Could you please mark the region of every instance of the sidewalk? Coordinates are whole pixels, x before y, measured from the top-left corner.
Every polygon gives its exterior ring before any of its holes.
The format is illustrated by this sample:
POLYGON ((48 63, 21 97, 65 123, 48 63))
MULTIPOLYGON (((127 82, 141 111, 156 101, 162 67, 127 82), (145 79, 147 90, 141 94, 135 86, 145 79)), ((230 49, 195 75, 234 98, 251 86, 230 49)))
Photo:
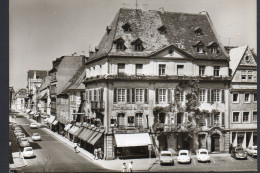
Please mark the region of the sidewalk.
MULTIPOLYGON (((90 153, 84 149, 80 147, 77 147, 77 149, 81 155, 90 161, 106 169, 112 170, 121 171, 123 163, 125 162, 127 166, 132 160, 133 162, 133 170, 136 171, 146 171, 148 170, 156 163, 157 159, 158 158, 151 158, 150 162, 149 159, 145 158, 143 159, 137 159, 113 160, 96 160, 94 159, 94 155, 90 153)), ((45 128, 40 128, 43 130, 55 137, 55 138, 69 146, 73 151, 74 149, 74 143, 65 137, 62 136, 54 132, 49 129, 45 128)), ((29 121, 36 123, 41 124, 32 119, 29 119, 29 116, 25 113, 20 113, 23 115, 28 118, 29 121)))
POLYGON ((25 163, 25 161, 21 155, 20 152, 14 152, 13 154, 12 152, 13 161, 14 163, 9 165, 9 169, 13 169, 20 168, 28 165, 25 163))

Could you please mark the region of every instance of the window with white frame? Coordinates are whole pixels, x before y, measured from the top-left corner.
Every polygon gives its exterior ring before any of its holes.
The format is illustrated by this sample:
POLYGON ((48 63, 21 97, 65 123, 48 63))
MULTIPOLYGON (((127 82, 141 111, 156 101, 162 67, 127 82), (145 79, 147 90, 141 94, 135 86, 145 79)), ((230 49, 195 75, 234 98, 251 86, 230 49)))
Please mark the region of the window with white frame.
POLYGON ((118 118, 118 125, 120 126, 124 126, 125 124, 125 114, 123 113, 119 113, 118 116, 117 120, 118 118))
POLYGON ((248 75, 248 81, 252 81, 253 77, 252 75, 248 75))
POLYGON ((161 76, 165 75, 165 73, 166 65, 164 64, 159 64, 159 76, 161 76))
POLYGON ((117 117, 111 117, 110 122, 111 127, 116 127, 117 125, 117 117))
POLYGON ((97 91, 98 90, 94 89, 94 101, 97 101, 97 91))
POLYGON ((220 122, 220 112, 216 112, 218 113, 214 114, 214 124, 219 124, 220 122))
POLYGON ((246 81, 246 75, 241 75, 241 81, 246 81))
POLYGON ((213 101, 215 102, 219 102, 220 100, 220 89, 214 89, 213 92, 213 101))
POLYGON ((233 112, 233 116, 232 119, 233 117, 233 122, 236 123, 240 122, 239 121, 240 112, 233 112))
POLYGON ((135 102, 139 103, 137 102, 143 102, 144 100, 144 89, 140 89, 138 88, 136 89, 135 90, 135 94, 136 98, 135 96, 135 102))
POLYGON ((127 119, 128 124, 126 124, 130 127, 133 127, 134 125, 134 118, 136 117, 132 116, 128 116, 127 119))
POLYGON ((257 100, 257 93, 254 93, 254 94, 253 98, 254 96, 253 101, 256 102, 257 100))
POLYGON ((202 45, 198 45, 197 48, 197 52, 199 53, 203 53, 203 46, 202 45))
POLYGON ((136 64, 136 74, 139 75, 143 74, 143 64, 136 64))
POLYGON ((257 111, 253 111, 253 115, 252 120, 253 122, 257 122, 257 111))
POLYGON ((205 102, 206 100, 206 90, 204 89, 200 89, 199 96, 200 103, 201 102, 205 102))
POLYGON ((205 74, 205 66, 199 66, 199 76, 204 76, 205 74))
POLYGON ((239 95, 240 94, 236 93, 231 94, 233 95, 233 103, 239 103, 239 95))
POLYGON ((243 112, 242 122, 249 122, 249 112, 243 112))
POLYGON ((137 113, 135 114, 136 120, 136 126, 140 127, 141 126, 143 125, 143 113, 137 113))
POLYGON ((212 46, 211 49, 211 53, 215 54, 216 52, 217 54, 217 47, 216 46, 212 46))
POLYGON ((168 90, 164 89, 159 89, 159 103, 166 103, 167 102, 166 97, 167 99, 167 95, 166 91, 168 90))
POLYGON ((119 63, 118 66, 118 74, 122 74, 125 73, 125 64, 121 63, 119 63))
POLYGON ((219 76, 220 67, 218 66, 214 66, 214 76, 219 76))
POLYGON ((126 102, 126 89, 122 88, 121 88, 116 91, 118 91, 117 94, 117 102, 126 102))
POLYGON ((245 93, 244 97, 245 95, 244 101, 245 103, 249 103, 250 101, 250 94, 249 93, 245 93))
POLYGON ((185 74, 184 69, 184 65, 177 65, 177 75, 184 75, 185 74))

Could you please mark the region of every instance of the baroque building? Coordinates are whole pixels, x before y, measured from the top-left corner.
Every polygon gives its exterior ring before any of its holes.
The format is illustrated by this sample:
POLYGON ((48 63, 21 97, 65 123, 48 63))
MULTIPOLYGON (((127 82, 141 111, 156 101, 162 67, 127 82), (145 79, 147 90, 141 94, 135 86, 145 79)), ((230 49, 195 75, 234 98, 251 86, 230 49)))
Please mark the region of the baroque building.
MULTIPOLYGON (((111 24, 107 27, 104 35, 94 52, 90 52, 90 56, 86 64, 85 95, 85 116, 90 125, 96 126, 95 122, 97 119, 104 128, 105 132, 101 137, 103 142, 102 147, 105 159, 112 159, 118 157, 126 157, 130 156, 148 157, 148 146, 153 144, 155 153, 161 150, 171 150, 188 149, 194 152, 201 147, 205 147, 211 152, 223 152, 228 151, 230 135, 228 130, 229 96, 229 85, 231 78, 229 74, 229 57, 224 48, 218 39, 213 25, 207 13, 194 14, 159 11, 143 11, 139 9, 120 9, 111 24)), ((91 144, 91 139, 86 141, 91 144)))

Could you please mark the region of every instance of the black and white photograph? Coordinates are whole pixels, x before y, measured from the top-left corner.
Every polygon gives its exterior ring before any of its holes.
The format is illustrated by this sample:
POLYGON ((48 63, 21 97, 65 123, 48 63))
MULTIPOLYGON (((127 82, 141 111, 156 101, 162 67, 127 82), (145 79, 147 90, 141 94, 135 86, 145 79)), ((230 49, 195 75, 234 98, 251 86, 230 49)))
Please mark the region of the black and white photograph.
POLYGON ((257 138, 257 0, 9 0, 9 138, 9 173, 61 172, 66 173, 89 172, 250 172, 258 172, 257 138))

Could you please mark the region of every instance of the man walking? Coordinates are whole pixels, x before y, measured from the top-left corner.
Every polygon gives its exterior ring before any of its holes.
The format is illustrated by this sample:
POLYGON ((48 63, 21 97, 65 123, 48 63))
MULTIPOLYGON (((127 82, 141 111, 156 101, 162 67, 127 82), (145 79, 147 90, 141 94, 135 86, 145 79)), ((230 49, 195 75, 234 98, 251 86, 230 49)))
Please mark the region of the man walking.
POLYGON ((121 172, 127 172, 127 168, 125 163, 123 163, 122 170, 121 172))
POLYGON ((77 147, 78 147, 76 142, 75 144, 74 142, 74 150, 77 154, 77 147))
POLYGON ((133 165, 132 167, 133 163, 132 161, 131 161, 128 166, 128 172, 133 172, 133 165))

